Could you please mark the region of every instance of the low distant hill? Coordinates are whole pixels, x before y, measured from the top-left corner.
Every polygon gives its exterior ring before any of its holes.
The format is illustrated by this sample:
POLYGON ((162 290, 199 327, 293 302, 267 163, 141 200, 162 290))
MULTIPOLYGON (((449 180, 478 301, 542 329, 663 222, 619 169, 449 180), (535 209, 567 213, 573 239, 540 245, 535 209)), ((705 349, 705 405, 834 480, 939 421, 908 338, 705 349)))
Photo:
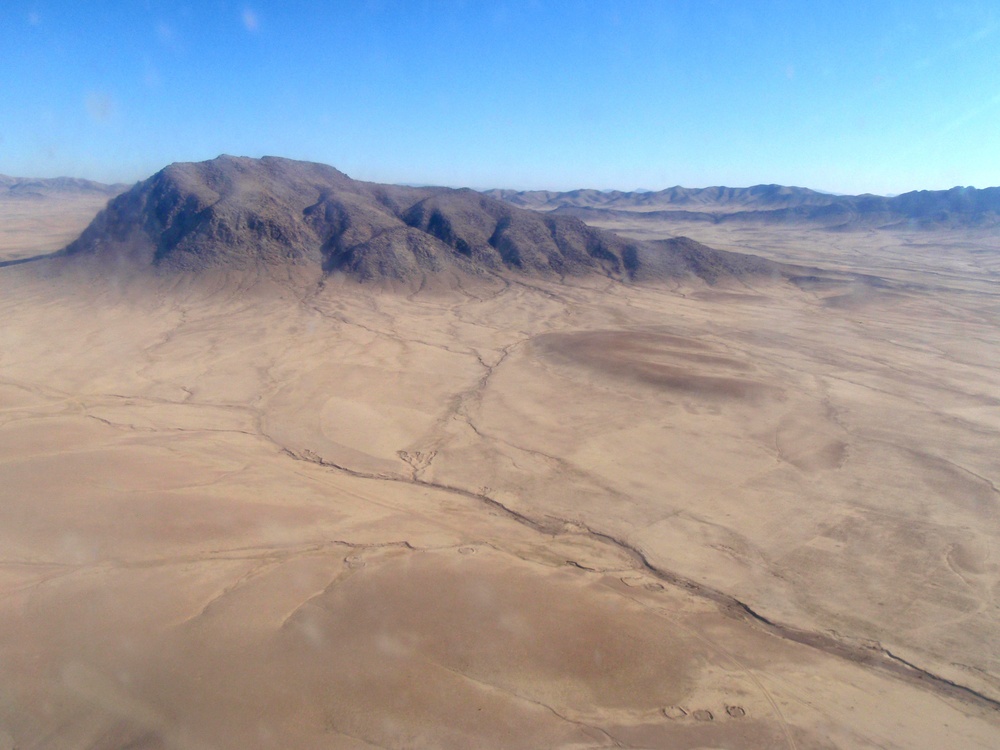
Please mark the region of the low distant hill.
POLYGON ((473 190, 395 186, 356 181, 331 166, 272 157, 257 159, 223 156, 207 162, 172 164, 114 199, 62 254, 74 259, 123 263, 160 272, 196 272, 211 268, 296 268, 317 274, 344 273, 361 280, 389 280, 410 283, 438 274, 477 276, 511 273, 548 278, 594 275, 625 281, 696 277, 713 282, 728 275, 779 274, 780 266, 759 258, 715 250, 683 237, 654 244, 629 240, 589 226, 576 217, 526 210, 473 190))
POLYGON ((735 210, 788 208, 806 205, 826 205, 833 196, 804 188, 769 185, 760 185, 747 188, 712 187, 694 189, 677 186, 659 191, 642 190, 626 192, 582 189, 565 192, 534 191, 488 190, 486 194, 519 206, 536 210, 551 210, 566 207, 615 209, 634 211, 671 210, 735 210))
POLYGON ((1000 188, 957 187, 939 191, 915 191, 891 197, 871 195, 835 195, 802 188, 773 185, 759 185, 746 188, 711 187, 698 189, 675 187, 655 192, 637 191, 630 192, 585 190, 563 192, 492 190, 485 193, 516 206, 594 221, 622 218, 683 222, 700 221, 715 223, 778 223, 801 224, 835 229, 905 227, 916 229, 971 227, 991 227, 1000 224, 1000 188))
POLYGON ((66 177, 48 178, 22 178, 0 175, 0 200, 35 200, 50 197, 88 196, 110 198, 127 190, 129 186, 124 184, 105 184, 84 179, 66 177))

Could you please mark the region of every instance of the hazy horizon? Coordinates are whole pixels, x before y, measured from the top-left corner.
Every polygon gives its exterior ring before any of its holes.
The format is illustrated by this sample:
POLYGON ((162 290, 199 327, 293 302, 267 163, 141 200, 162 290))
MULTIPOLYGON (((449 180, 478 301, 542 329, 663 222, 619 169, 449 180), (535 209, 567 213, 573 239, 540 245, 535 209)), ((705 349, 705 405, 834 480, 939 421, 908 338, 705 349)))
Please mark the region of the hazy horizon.
MULTIPOLYGON (((470 189, 482 192, 494 190, 509 190, 519 192, 572 192, 580 190, 593 190, 603 193, 653 193, 673 189, 702 190, 720 187, 739 190, 772 185, 796 189, 804 189, 833 196, 874 195, 881 197, 893 197, 909 191, 898 193, 846 193, 828 190, 807 185, 794 185, 774 183, 756 183, 741 185, 685 185, 675 184, 652 188, 644 187, 597 187, 590 185, 562 188, 526 186, 445 184, 416 181, 414 182, 393 182, 385 183, 410 187, 435 187, 455 189, 470 189)), ((0 176, 18 179, 83 179, 108 185, 119 184, 131 185, 149 178, 174 162, 169 162, 149 174, 132 181, 117 181, 107 182, 78 174, 27 175, 0 173, 0 176)), ((948 188, 912 188, 913 191, 929 190, 974 189, 982 189, 1000 186, 1000 179, 997 185, 954 185, 948 188)), ((223 156, 234 156, 257 159, 267 157, 289 158, 274 154, 263 154, 259 156, 252 156, 228 154, 218 154, 215 158, 223 156)), ((361 180, 366 179, 349 174, 351 178, 361 180)), ((309 159, 305 159, 301 161, 316 161, 309 159)), ((337 167, 336 163, 328 166, 337 167)))

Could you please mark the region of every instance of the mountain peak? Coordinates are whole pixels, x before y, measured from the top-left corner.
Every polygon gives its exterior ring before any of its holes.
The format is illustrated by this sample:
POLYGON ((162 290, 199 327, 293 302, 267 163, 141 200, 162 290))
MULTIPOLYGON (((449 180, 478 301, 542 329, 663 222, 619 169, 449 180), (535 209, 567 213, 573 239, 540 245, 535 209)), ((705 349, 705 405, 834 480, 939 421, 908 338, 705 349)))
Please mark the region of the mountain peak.
POLYGON ((318 276, 340 271, 361 280, 386 279, 413 284, 431 275, 478 276, 512 273, 547 278, 595 275, 626 281, 700 274, 699 269, 710 267, 715 278, 726 270, 728 254, 688 241, 689 245, 641 243, 587 225, 577 218, 519 209, 491 196, 468 189, 414 188, 356 181, 331 166, 276 157, 258 159, 225 155, 205 162, 172 164, 113 200, 65 252, 70 257, 123 262, 161 272, 194 272, 211 267, 269 269, 296 266, 318 276))

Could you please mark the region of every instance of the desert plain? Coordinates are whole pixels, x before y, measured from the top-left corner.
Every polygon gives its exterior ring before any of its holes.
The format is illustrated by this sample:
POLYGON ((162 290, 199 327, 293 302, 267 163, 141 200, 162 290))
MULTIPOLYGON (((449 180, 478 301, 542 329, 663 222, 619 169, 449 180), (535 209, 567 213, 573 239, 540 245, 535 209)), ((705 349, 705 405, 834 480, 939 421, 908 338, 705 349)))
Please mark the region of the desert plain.
POLYGON ((0 748, 793 748, 991 748, 1000 745, 1000 255, 995 232, 966 229, 831 232, 811 227, 683 224, 620 217, 604 225, 624 235, 651 238, 685 234, 710 245, 826 269, 828 276, 646 284, 587 278, 552 281, 506 275, 478 285, 408 291, 334 276, 307 294, 277 278, 225 272, 144 278, 51 269, 29 259, 72 241, 101 206, 53 199, 2 206, 0 298, 0 748))

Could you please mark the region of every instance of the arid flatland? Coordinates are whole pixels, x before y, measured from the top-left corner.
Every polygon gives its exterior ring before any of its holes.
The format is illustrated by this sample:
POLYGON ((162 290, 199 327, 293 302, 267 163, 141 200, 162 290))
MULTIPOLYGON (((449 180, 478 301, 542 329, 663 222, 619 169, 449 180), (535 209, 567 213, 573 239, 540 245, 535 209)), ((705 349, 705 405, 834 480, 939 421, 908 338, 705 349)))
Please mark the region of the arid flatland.
MULTIPOLYGON (((340 272, 305 287, 300 276, 217 265, 141 275, 46 261, 0 266, 0 748, 242 748, 281 747, 992 748, 1000 741, 1000 250, 990 229, 830 231, 800 225, 630 221, 626 215, 599 222, 627 239, 617 242, 569 223, 546 224, 548 256, 601 267, 605 275, 515 274, 499 249, 494 273, 470 282, 464 268, 499 247, 523 251, 542 225, 491 204, 431 196, 453 233, 409 213, 410 225, 381 214, 368 219, 406 245, 421 264, 460 234, 483 238, 439 286, 412 283, 412 276, 366 284, 340 272), (749 272, 741 256, 700 256, 695 270, 723 268, 711 283, 692 272, 628 279, 627 242, 685 235, 718 249, 819 269, 815 274, 749 272)), ((29 214, 5 209, 2 260, 20 260, 59 247, 87 223, 73 205, 29 214)), ((321 226, 372 213, 359 192, 331 196, 321 226)), ((383 259, 398 251, 376 232, 363 238, 383 259)), ((326 259, 350 256, 351 247, 330 242, 326 259)))

